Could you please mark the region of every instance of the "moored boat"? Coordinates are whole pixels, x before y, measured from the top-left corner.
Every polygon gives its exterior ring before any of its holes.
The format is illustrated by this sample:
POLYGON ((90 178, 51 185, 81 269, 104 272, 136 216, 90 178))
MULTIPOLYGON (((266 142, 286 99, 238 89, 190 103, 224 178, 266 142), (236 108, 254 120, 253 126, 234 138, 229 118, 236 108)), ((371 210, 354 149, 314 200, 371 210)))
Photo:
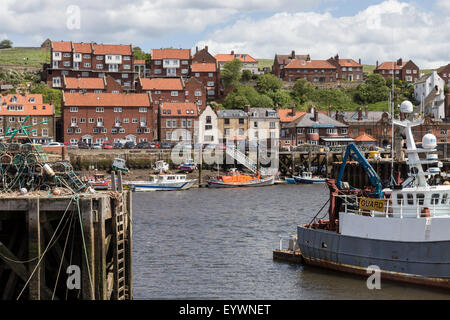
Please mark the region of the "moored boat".
POLYGON ((108 190, 110 187, 111 183, 111 179, 107 178, 106 178, 104 174, 97 173, 93 175, 88 177, 88 182, 90 186, 96 190, 108 190))
MULTIPOLYGON (((450 213, 450 185, 431 185, 431 179, 439 171, 424 171, 422 165, 438 162, 434 155, 421 160, 419 153, 436 153, 436 137, 427 133, 422 140, 422 148, 417 148, 412 135, 412 127, 422 124, 424 120, 413 122, 409 120, 399 121, 393 120, 396 125, 403 127, 405 131, 409 170, 408 177, 403 183, 383 189, 379 177, 355 146, 347 148, 337 181, 327 180, 330 192, 328 220, 313 220, 309 224, 297 226, 297 240, 305 263, 326 268, 368 276, 368 269, 378 268, 382 279, 386 279, 446 288, 450 288, 450 213), (340 181, 348 154, 359 162, 366 170, 374 188, 358 189, 346 187, 340 181), (350 154, 353 149, 354 155, 350 154)), ((412 105, 405 101, 401 106, 402 113, 412 113, 412 105)))
POLYGON ((293 176, 294 179, 296 183, 305 184, 321 183, 325 183, 326 179, 318 176, 313 176, 311 172, 303 171, 300 176, 293 176))
POLYGON ((127 181, 126 183, 130 190, 139 192, 140 191, 169 191, 186 190, 191 188, 198 179, 187 179, 187 176, 183 174, 160 174, 158 175, 150 175, 148 181, 127 181))
POLYGON ((286 177, 284 178, 287 183, 292 184, 296 184, 295 178, 291 177, 286 177))
POLYGON ((262 177, 259 174, 255 176, 248 175, 241 173, 233 167, 228 174, 211 178, 208 182, 208 187, 219 188, 247 187, 257 187, 262 186, 273 185, 275 181, 275 176, 271 175, 272 176, 262 177))

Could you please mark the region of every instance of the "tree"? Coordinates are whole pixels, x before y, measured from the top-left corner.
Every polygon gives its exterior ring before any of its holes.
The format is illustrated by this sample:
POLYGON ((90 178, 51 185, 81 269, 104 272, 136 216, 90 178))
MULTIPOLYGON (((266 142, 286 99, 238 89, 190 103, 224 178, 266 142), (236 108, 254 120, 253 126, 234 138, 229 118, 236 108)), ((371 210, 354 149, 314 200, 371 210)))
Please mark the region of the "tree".
POLYGON ((150 65, 151 58, 151 54, 150 53, 146 53, 139 48, 141 47, 134 47, 133 50, 134 59, 137 60, 145 60, 146 65, 150 65))
POLYGON ((224 64, 223 70, 221 72, 221 78, 226 89, 237 85, 242 75, 241 71, 243 63, 238 59, 234 59, 234 60, 228 62, 224 64))
POLYGON ((259 77, 257 81, 257 88, 260 93, 266 93, 270 91, 274 92, 282 88, 282 82, 279 78, 272 74, 264 74, 259 77))
POLYGON ((247 69, 242 71, 242 80, 245 82, 247 82, 251 80, 252 78, 252 74, 250 70, 247 69))
POLYGON ((266 95, 260 94, 250 85, 237 84, 233 90, 233 91, 228 94, 223 104, 227 109, 242 109, 245 105, 249 105, 253 107, 264 107, 268 108, 273 107, 274 104, 272 99, 266 95))
POLYGON ((278 105, 280 108, 284 108, 288 107, 292 105, 292 100, 291 96, 289 92, 285 90, 279 90, 275 91, 269 91, 266 95, 272 99, 273 103, 278 105))
POLYGON ((356 102, 362 104, 367 104, 374 103, 387 100, 389 95, 389 89, 386 85, 386 82, 382 76, 378 74, 370 74, 367 79, 366 82, 358 86, 354 97, 356 102))
POLYGON ((13 42, 11 40, 5 39, 0 42, 0 49, 8 48, 12 48, 13 42))
POLYGON ((308 97, 314 90, 314 89, 310 82, 309 82, 305 79, 298 79, 295 83, 293 87, 292 93, 293 95, 300 104, 304 104, 309 98, 308 97))
POLYGON ((57 89, 49 88, 44 84, 37 84, 30 92, 30 93, 35 94, 42 94, 43 100, 43 102, 49 104, 53 103, 55 110, 55 114, 60 115, 61 113, 61 109, 62 91, 57 89))

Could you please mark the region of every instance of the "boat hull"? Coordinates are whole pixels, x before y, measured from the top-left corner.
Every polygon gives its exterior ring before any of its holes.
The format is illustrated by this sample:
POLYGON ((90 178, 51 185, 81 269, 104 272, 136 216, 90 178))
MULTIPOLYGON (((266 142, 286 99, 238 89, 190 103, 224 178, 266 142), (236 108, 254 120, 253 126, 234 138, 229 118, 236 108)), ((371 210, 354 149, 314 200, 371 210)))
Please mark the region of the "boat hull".
POLYGON ((244 182, 231 183, 227 183, 219 181, 208 181, 208 187, 215 188, 226 188, 247 187, 261 187, 263 186, 274 185, 275 180, 273 175, 272 177, 259 179, 257 181, 244 183, 244 182))
POLYGON ((315 178, 310 179, 298 177, 296 177, 298 176, 294 177, 296 183, 303 184, 310 184, 321 183, 325 183, 326 181, 326 179, 320 179, 322 178, 313 179, 315 178))
POLYGON ((290 184, 295 184, 296 182, 294 178, 285 178, 285 181, 290 184))
POLYGON ((126 183, 132 191, 140 192, 155 191, 177 191, 190 189, 194 184, 196 180, 178 182, 170 183, 159 183, 131 182, 126 183))
POLYGON ((398 241, 371 239, 342 235, 335 232, 319 229, 311 229, 299 225, 297 231, 299 248, 306 264, 357 274, 367 277, 371 274, 366 271, 369 266, 379 266, 381 273, 381 279, 385 279, 439 287, 450 288, 450 241, 426 241, 420 242, 398 241))

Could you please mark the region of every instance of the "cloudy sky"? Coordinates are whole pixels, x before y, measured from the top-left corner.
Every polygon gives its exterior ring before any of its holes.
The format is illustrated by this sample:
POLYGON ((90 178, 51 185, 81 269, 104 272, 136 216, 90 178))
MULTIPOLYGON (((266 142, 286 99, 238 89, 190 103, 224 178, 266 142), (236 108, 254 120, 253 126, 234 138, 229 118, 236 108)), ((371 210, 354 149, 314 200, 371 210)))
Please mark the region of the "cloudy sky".
POLYGON ((54 40, 93 41, 105 43, 131 43, 147 51, 153 48, 171 47, 180 48, 193 48, 208 45, 211 53, 227 53, 231 51, 247 53, 257 58, 273 58, 276 53, 290 53, 293 49, 299 54, 309 53, 313 59, 326 59, 338 53, 340 57, 361 58, 364 64, 375 64, 376 60, 412 59, 422 68, 435 68, 450 62, 450 0, 417 0, 413 1, 391 0, 380 1, 374 0, 229 0, 225 1, 207 0, 78 0, 1 0, 0 21, 0 39, 9 38, 18 46, 38 46, 47 38, 54 40))

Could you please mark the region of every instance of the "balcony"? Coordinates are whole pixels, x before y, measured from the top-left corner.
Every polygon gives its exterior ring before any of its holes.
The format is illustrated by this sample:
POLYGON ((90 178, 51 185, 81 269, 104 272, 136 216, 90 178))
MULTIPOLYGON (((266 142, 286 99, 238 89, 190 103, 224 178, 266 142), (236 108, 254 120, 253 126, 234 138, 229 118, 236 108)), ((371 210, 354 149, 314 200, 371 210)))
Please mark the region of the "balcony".
POLYGON ((140 125, 140 127, 146 127, 147 126, 146 122, 142 122, 141 120, 140 125))
POLYGON ((117 127, 121 127, 121 122, 115 122, 114 126, 117 127))
POLYGON ((71 125, 71 127, 77 127, 77 122, 72 122, 71 125))
POLYGON ((104 123, 102 122, 97 121, 97 127, 103 127, 104 125, 104 123))

